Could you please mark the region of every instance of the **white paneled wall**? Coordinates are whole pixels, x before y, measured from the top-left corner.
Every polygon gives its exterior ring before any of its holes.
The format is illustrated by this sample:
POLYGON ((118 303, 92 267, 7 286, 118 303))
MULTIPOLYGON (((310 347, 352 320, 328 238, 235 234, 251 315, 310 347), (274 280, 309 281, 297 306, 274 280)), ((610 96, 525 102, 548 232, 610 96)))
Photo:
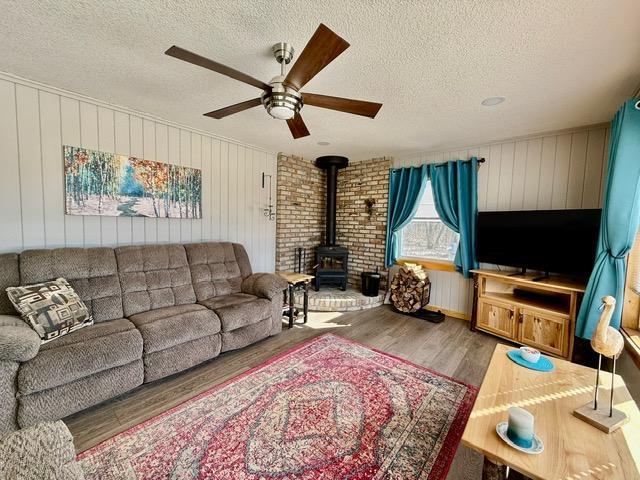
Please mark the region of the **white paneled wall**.
POLYGON ((227 240, 241 243, 246 247, 255 271, 273 271, 275 264, 275 223, 263 216, 263 210, 268 204, 268 189, 261 186, 262 172, 271 175, 274 183, 271 190, 276 191, 276 155, 257 148, 240 144, 134 112, 66 92, 6 76, 0 74, 0 252, 20 251, 25 249, 67 246, 106 246, 213 240, 227 240), (75 216, 64 215, 63 167, 62 144, 78 146, 199 168, 203 174, 203 218, 199 220, 131 217, 75 216))
MULTIPOLYGON (((394 168, 459 159, 466 159, 474 156, 483 157, 487 160, 480 168, 478 175, 478 199, 480 211, 595 208, 601 207, 606 168, 609 128, 605 125, 505 141, 448 151, 422 153, 394 159, 394 168)), ((473 290, 471 281, 463 278, 460 274, 440 271, 429 271, 432 284, 431 305, 445 309, 470 315, 471 311, 473 290)))

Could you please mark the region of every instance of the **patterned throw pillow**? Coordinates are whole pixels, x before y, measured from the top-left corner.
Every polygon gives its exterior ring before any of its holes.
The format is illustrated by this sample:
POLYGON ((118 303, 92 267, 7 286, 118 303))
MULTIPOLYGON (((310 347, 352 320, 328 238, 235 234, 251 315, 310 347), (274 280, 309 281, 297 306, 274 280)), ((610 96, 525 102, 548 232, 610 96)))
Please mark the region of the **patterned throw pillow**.
POLYGON ((43 344, 78 329, 93 324, 93 319, 84 303, 74 290, 64 278, 59 278, 53 281, 26 286, 10 287, 6 289, 9 298, 22 317, 39 335, 43 344))

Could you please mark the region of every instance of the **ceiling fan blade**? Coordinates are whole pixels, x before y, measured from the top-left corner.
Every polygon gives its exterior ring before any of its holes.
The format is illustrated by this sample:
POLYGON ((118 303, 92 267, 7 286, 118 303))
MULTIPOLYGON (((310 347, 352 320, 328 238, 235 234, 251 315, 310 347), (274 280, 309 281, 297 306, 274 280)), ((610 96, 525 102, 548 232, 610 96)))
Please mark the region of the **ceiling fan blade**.
POLYGON ((244 73, 189 51, 176 46, 172 46, 164 53, 175 58, 200 66, 256 87, 263 90, 267 90, 271 89, 271 86, 244 73))
POLYGON ((284 83, 293 87, 298 90, 307 83, 318 73, 349 47, 349 43, 336 34, 323 24, 320 24, 289 72, 286 77, 284 83))
POLYGON ((350 99, 338 97, 309 93, 302 93, 303 103, 307 105, 330 109, 352 114, 374 118, 382 106, 382 104, 378 103, 350 99))
POLYGON ((257 98, 255 99, 249 100, 220 109, 203 114, 216 119, 220 119, 233 114, 249 109, 262 104, 261 98, 257 98))
POLYGON ((310 135, 310 134, 300 114, 296 113, 294 117, 286 121, 292 134, 294 139, 296 139, 310 135))

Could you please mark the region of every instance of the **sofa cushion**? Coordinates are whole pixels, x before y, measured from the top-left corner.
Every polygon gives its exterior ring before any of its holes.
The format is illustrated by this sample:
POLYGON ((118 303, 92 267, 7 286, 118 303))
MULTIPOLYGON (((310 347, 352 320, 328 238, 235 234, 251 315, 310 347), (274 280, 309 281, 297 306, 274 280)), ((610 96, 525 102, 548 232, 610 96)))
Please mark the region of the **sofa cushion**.
POLYGON ((200 364, 219 355, 221 348, 221 337, 220 333, 204 337, 194 340, 163 350, 144 355, 144 371, 145 383, 153 381, 173 374, 200 364))
POLYGON ((225 242, 213 243, 206 243, 186 244, 185 248, 191 272, 192 281, 197 299, 201 301, 215 297, 240 292, 242 280, 252 273, 247 254, 242 245, 225 242))
POLYGON ((59 278, 53 281, 30 285, 7 288, 7 293, 11 301, 24 320, 36 331, 43 343, 51 341, 76 330, 93 324, 93 319, 89 313, 88 309, 78 295, 64 278, 59 278))
POLYGON ((6 293, 6 288, 18 285, 20 284, 18 255, 15 253, 7 253, 5 254, 0 254, 0 315, 15 315, 16 312, 6 293))
POLYGON ((124 315, 128 317, 146 311, 177 305, 194 304, 196 299, 191 280, 191 276, 184 247, 180 245, 147 245, 119 247, 115 251, 123 294, 124 315))
POLYGON ((144 351, 145 355, 162 350, 187 342, 220 332, 220 320, 214 312, 201 305, 195 304, 188 304, 161 308, 139 313, 131 316, 130 320, 140 332, 144 341, 144 351))
POLYGON ((142 384, 144 379, 142 358, 125 365, 114 367, 60 386, 27 395, 20 396, 17 412, 17 420, 20 427, 25 427, 39 422, 60 419, 131 390, 142 384))
POLYGON ((18 377, 18 393, 25 395, 65 384, 117 366, 125 365, 142 357, 142 338, 132 323, 126 319, 118 319, 97 324, 71 333, 62 337, 54 342, 50 342, 42 345, 38 354, 32 359, 20 365, 18 377))
POLYGON ((270 316, 272 303, 269 300, 256 297, 252 295, 241 293, 236 293, 213 298, 200 302, 201 304, 214 311, 220 319, 222 332, 228 332, 249 325, 257 323, 270 316))
POLYGON ((232 331, 221 333, 221 352, 239 349, 256 342, 269 336, 272 329, 270 317, 256 323, 239 328, 232 331))
POLYGON ((49 281, 62 277, 66 279, 87 306, 95 322, 118 319, 123 317, 121 290, 118 275, 114 250, 109 248, 62 248, 50 250, 43 249, 37 250, 28 250, 21 253, 20 258, 20 284, 31 284, 49 281))
POLYGON ((207 300, 199 302, 200 304, 205 306, 210 309, 214 310, 226 307, 248 303, 259 298, 257 296, 245 293, 235 293, 233 294, 224 295, 217 297, 211 298, 207 300))
POLYGON ((35 357, 39 350, 41 345, 41 340, 37 333, 26 324, 20 317, 0 314, 0 364, 4 360, 8 360, 14 362, 25 362, 35 357))

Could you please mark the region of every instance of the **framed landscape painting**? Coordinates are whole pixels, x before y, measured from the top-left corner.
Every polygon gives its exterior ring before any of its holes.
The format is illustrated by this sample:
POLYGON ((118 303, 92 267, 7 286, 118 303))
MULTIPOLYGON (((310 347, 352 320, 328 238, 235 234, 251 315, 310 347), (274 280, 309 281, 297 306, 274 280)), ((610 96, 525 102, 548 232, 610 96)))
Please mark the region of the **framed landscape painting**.
POLYGON ((71 215, 138 216, 147 217, 200 219, 202 215, 202 170, 110 153, 64 145, 65 213, 71 215))

